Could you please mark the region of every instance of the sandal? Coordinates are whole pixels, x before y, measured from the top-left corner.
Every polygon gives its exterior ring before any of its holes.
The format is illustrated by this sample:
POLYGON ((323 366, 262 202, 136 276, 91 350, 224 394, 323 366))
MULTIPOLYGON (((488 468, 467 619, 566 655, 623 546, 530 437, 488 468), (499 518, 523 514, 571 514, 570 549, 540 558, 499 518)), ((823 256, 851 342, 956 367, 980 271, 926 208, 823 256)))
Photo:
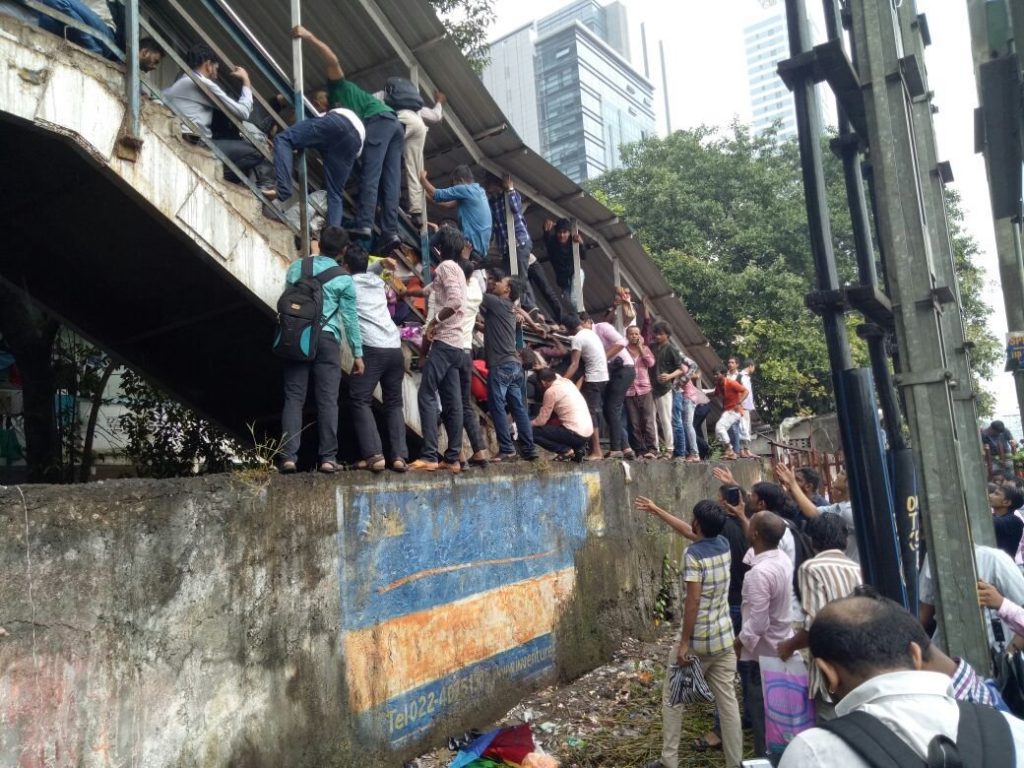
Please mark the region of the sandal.
POLYGON ((473 466, 484 467, 488 465, 490 460, 485 449, 472 454, 468 460, 468 464, 473 466))
POLYGON ((296 472, 297 468, 296 462, 292 460, 287 460, 282 462, 278 468, 279 473, 284 474, 291 474, 296 472))
POLYGON ((408 471, 408 466, 405 460, 400 458, 397 458, 392 462, 390 467, 392 471, 400 473, 404 473, 408 471))
POLYGON ((376 473, 384 471, 387 467, 386 461, 383 455, 375 455, 359 461, 355 465, 356 470, 369 470, 376 473))
POLYGON ((722 750, 722 741, 715 743, 710 743, 704 735, 693 740, 693 749, 698 752, 705 752, 711 750, 722 750))
POLYGON ((320 463, 318 467, 318 472, 326 474, 333 474, 338 471, 339 467, 335 462, 331 461, 325 461, 320 463))

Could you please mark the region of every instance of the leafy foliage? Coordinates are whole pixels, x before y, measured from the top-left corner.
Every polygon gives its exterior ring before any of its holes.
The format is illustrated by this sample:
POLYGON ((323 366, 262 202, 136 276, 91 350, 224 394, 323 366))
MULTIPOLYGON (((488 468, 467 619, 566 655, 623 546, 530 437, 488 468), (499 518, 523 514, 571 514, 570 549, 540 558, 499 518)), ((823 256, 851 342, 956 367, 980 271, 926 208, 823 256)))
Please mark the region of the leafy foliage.
POLYGON ((128 411, 118 419, 126 438, 125 453, 133 460, 139 476, 162 478, 175 477, 227 470, 232 464, 232 459, 239 451, 238 446, 220 430, 197 415, 187 407, 170 399, 131 370, 126 369, 121 380, 121 401, 128 411))
POLYGON ((954 256, 954 267, 957 277, 966 340, 973 345, 970 354, 975 391, 978 395, 978 410, 981 417, 991 416, 994 409, 994 396, 981 385, 983 380, 991 379, 1004 361, 1005 352, 1001 343, 989 330, 988 321, 993 309, 981 298, 985 280, 985 271, 973 261, 979 254, 979 245, 972 235, 965 231, 959 193, 954 190, 947 190, 947 211, 954 256))
MULTIPOLYGON (((595 195, 627 219, 721 356, 735 354, 759 361, 754 387, 763 417, 776 422, 788 416, 831 410, 831 373, 821 320, 804 307, 804 296, 814 288, 816 271, 810 247, 797 141, 783 141, 772 131, 754 136, 744 125, 734 124, 727 133, 706 127, 677 131, 664 139, 648 138, 622 149, 623 165, 591 183, 595 195)), ((999 345, 984 325, 989 312, 980 295, 984 274, 972 260, 979 250, 975 241, 962 230, 958 200, 949 200, 968 337, 975 342, 974 369, 979 378, 988 378, 999 358, 999 345)), ((833 242, 841 282, 857 281, 852 231, 840 161, 825 151, 827 191, 832 216, 833 242)), ((854 363, 867 365, 866 347, 853 331, 859 319, 853 314, 847 319, 854 363)))
POLYGON ((458 45, 477 74, 481 73, 489 60, 489 51, 487 41, 488 30, 494 19, 493 0, 430 0, 453 42, 458 45))

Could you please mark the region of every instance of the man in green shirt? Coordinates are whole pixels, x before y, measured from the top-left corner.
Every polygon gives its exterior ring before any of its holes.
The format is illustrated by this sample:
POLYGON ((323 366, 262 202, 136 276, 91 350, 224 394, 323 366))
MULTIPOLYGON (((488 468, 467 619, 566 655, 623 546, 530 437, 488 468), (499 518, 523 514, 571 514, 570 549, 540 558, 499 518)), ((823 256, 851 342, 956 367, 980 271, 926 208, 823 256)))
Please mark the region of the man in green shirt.
POLYGON ((393 109, 347 79, 336 55, 331 48, 302 26, 292 29, 292 36, 308 41, 316 50, 326 66, 328 103, 331 108, 340 107, 350 110, 361 120, 365 128, 365 138, 361 159, 361 179, 354 230, 354 234, 368 245, 371 237, 378 196, 381 200, 381 237, 374 253, 385 253, 395 249, 401 243, 398 234, 398 214, 401 178, 401 167, 405 138, 404 129, 393 109))

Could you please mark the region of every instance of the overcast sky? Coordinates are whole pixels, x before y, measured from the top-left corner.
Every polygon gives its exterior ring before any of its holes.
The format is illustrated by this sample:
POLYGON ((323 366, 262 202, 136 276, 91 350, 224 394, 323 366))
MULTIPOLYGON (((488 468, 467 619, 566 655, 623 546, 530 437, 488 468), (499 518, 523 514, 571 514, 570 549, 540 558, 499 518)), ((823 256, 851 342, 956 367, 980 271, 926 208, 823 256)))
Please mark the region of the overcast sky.
MULTIPOLYGON (((631 31, 631 51, 634 65, 642 71, 643 61, 640 40, 640 24, 646 25, 651 77, 656 89, 660 134, 666 130, 658 48, 659 39, 664 39, 671 120, 674 130, 704 124, 726 126, 736 117, 747 123, 750 119, 743 44, 743 26, 764 15, 757 0, 625 0, 631 31)), ((973 111, 977 105, 965 3, 957 0, 918 0, 919 12, 927 13, 932 39, 926 61, 939 112, 936 116, 940 158, 949 160, 966 210, 967 226, 982 248, 981 262, 987 273, 986 298, 994 310, 990 327, 1002 341, 1006 331, 984 167, 980 157, 973 154, 973 111)), ((496 18, 491 37, 499 37, 568 3, 548 0, 495 0, 496 18)), ((1001 373, 990 385, 997 398, 996 412, 1000 414, 1017 411, 1012 375, 1001 373)))

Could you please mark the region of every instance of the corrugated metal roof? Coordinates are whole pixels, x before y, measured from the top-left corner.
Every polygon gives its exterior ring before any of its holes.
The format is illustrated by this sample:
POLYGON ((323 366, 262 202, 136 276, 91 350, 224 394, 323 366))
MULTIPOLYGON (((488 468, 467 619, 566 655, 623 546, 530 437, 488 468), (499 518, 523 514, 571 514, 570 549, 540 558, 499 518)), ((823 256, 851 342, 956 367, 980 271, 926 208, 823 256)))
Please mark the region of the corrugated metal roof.
MULTIPOLYGON (((613 302, 617 261, 622 279, 634 289, 634 296, 645 296, 657 316, 671 324, 675 339, 708 372, 721 362, 692 317, 635 238, 625 222, 529 148, 521 140, 459 50, 444 35, 443 26, 426 0, 346 0, 342 3, 303 0, 302 23, 334 49, 348 77, 370 91, 382 88, 387 76, 407 75, 415 64, 421 84, 428 92, 437 86, 449 96, 444 124, 430 127, 425 154, 430 175, 443 180, 456 165, 465 163, 496 173, 511 173, 519 189, 537 204, 527 215, 530 231, 539 235, 545 215, 578 219, 581 231, 601 247, 587 252, 584 294, 587 308, 604 308, 613 302)), ((291 70, 290 8, 283 0, 247 0, 229 7, 286 73, 291 70)), ((217 22, 211 8, 222 14, 227 5, 223 0, 178 0, 227 54, 244 63, 247 59, 240 46, 217 22)), ((323 65, 309 46, 305 46, 305 68, 307 87, 315 87, 322 77, 323 65)), ((159 18, 175 29, 182 41, 195 39, 169 9, 159 18)), ((278 86, 254 68, 249 68, 255 87, 267 96, 278 86)))

